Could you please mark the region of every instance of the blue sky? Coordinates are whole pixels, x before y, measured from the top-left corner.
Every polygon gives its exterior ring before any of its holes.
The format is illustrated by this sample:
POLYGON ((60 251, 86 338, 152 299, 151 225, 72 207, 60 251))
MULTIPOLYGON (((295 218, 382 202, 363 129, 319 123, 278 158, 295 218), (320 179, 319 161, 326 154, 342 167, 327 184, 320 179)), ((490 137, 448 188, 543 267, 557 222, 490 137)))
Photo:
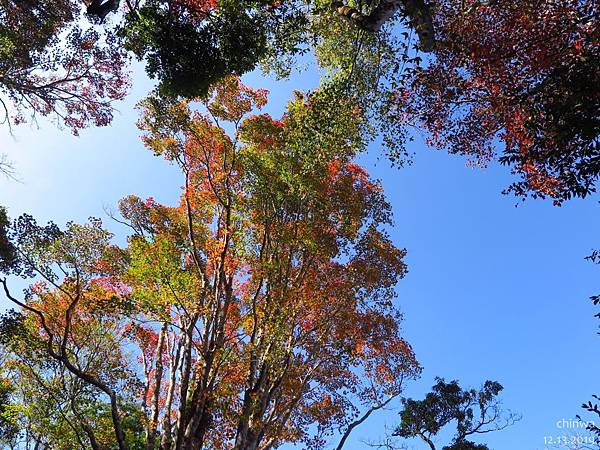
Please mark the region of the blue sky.
MULTIPOLYGON (((544 437, 565 434, 555 423, 581 412, 579 405, 600 389, 595 373, 600 369, 596 312, 587 298, 600 291, 597 279, 600 268, 583 260, 600 241, 597 230, 598 199, 574 200, 559 208, 549 202, 529 200, 523 203, 499 193, 511 182, 508 168, 493 165, 485 170, 468 168, 462 158, 414 145, 414 165, 401 169, 391 168, 375 144, 359 160, 381 181, 394 210, 395 226, 390 231, 395 244, 408 249, 409 274, 398 283, 398 303, 405 315, 403 329, 424 368, 422 377, 407 386, 406 395, 420 398, 427 392, 436 376, 460 380, 462 385, 477 387, 486 379, 498 380, 506 387, 502 397, 504 406, 524 415, 518 424, 500 433, 485 435, 485 441, 495 450, 525 450, 544 449, 544 437)), ((132 107, 148 90, 150 85, 137 70, 133 93, 121 104, 111 127, 84 131, 78 138, 41 120, 39 127, 22 125, 9 134, 7 129, 1 130, 5 151, 16 166, 21 182, 0 179, 0 203, 7 206, 12 217, 28 211, 41 221, 53 220, 60 224, 69 220, 83 221, 92 216, 103 218, 121 240, 125 231, 107 218, 103 210, 129 194, 155 198, 158 202, 173 203, 180 194, 181 177, 177 171, 142 147, 134 124, 138 116, 132 107)), ((245 78, 248 85, 271 89, 269 111, 279 116, 293 88, 313 88, 317 79, 306 73, 287 82, 274 82, 253 74, 245 78)), ((373 418, 355 433, 351 449, 365 448, 360 439, 376 439, 383 431, 384 423, 394 426, 398 415, 391 410, 373 418)), ((9 307, 2 298, 0 308, 9 307)), ((415 449, 426 448, 416 441, 415 449)))

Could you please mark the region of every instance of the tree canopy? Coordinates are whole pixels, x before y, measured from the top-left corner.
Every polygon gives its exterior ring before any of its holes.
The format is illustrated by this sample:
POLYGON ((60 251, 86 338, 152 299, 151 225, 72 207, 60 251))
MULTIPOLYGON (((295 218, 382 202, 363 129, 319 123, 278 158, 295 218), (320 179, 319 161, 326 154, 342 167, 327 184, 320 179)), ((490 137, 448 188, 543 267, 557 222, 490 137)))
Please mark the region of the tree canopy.
POLYGON ((117 39, 115 35, 85 24, 82 18, 81 4, 74 0, 49 1, 45 0, 1 0, 0 5, 0 111, 3 123, 18 124, 29 120, 37 115, 50 116, 76 133, 80 129, 89 125, 102 126, 111 122, 113 110, 110 102, 124 98, 130 84, 125 69, 127 57, 122 48, 115 44, 117 39))
POLYGON ((599 108, 599 8, 595 0, 491 1, 444 0, 429 4, 423 0, 243 0, 125 0, 93 0, 88 2, 31 0, 24 2, 5 1, 0 4, 0 81, 6 121, 19 124, 33 114, 53 114, 74 131, 88 125, 104 125, 111 121, 111 102, 124 97, 128 84, 125 70, 128 53, 145 62, 148 75, 157 79, 162 95, 190 98, 206 95, 212 84, 230 75, 241 75, 258 67, 280 76, 288 76, 300 56, 310 52, 324 72, 323 85, 334 87, 340 97, 351 95, 364 109, 370 126, 365 128, 370 139, 382 133, 391 160, 402 164, 411 153, 407 143, 423 131, 430 145, 468 156, 475 165, 497 160, 511 168, 518 179, 506 189, 518 196, 550 197, 558 204, 572 197, 584 197, 594 191, 600 169, 598 162, 599 108))
POLYGON ((574 196, 584 197, 593 192, 599 175, 600 95, 600 8, 595 1, 488 1, 437 1, 435 20, 437 43, 435 58, 428 67, 416 71, 409 85, 400 91, 403 102, 399 108, 407 123, 414 123, 428 132, 430 145, 446 148, 451 152, 467 155, 477 164, 485 164, 494 158, 511 167, 519 179, 507 189, 519 196, 551 197, 558 203, 574 196))
POLYGON ((127 247, 117 247, 98 219, 81 224, 39 226, 31 216, 20 216, 6 231, 16 256, 4 271, 35 279, 22 299, 11 293, 6 279, 0 280, 8 297, 22 310, 4 319, 5 376, 14 392, 6 418, 22 432, 10 438, 26 444, 65 448, 78 441, 83 448, 156 449, 270 449, 287 442, 321 449, 359 418, 399 395, 405 382, 421 371, 412 350, 400 333, 401 317, 394 303, 394 285, 405 274, 404 251, 392 245, 383 228, 392 218, 379 184, 350 159, 357 149, 351 137, 357 133, 353 105, 335 106, 337 126, 321 121, 332 112, 315 97, 290 101, 287 112, 279 121, 266 114, 247 115, 266 103, 265 92, 244 87, 237 78, 228 78, 211 90, 201 114, 187 100, 169 103, 152 98, 141 103, 145 146, 180 166, 186 182, 179 205, 168 206, 129 195, 119 203, 121 220, 132 230, 127 247))
MULTIPOLYGON (((22 296, 11 290, 9 277, 0 279, 4 295, 20 308, 0 320, 0 443, 18 448, 64 448, 173 450, 196 449, 268 450, 290 442, 313 450, 333 444, 342 449, 351 431, 402 393, 404 381, 418 375, 421 369, 401 330, 402 317, 395 302, 395 283, 406 275, 405 250, 395 246, 385 231, 392 224, 391 209, 380 186, 354 158, 379 137, 391 162, 400 166, 411 159, 410 142, 417 138, 482 166, 496 161, 507 166, 516 178, 505 190, 519 197, 551 198, 555 204, 594 193, 600 174, 600 8, 596 0, 436 0, 56 0, 0 0, 0 119, 10 127, 45 115, 75 133, 88 126, 106 126, 112 121, 114 102, 126 97, 130 84, 128 66, 135 57, 157 86, 139 105, 143 144, 155 154, 178 166, 185 181, 179 204, 165 205, 132 195, 122 199, 116 219, 131 230, 126 246, 117 246, 101 222, 40 225, 28 214, 11 221, 0 207, 0 273, 33 280, 22 296), (288 77, 306 54, 313 58, 322 79, 310 92, 296 92, 279 120, 263 112, 268 92, 242 85, 240 76, 258 68, 278 78, 288 77)), ((405 398, 397 437, 418 437, 435 450, 434 435, 453 421, 457 432, 445 450, 486 450, 487 446, 469 441, 472 435, 503 428, 516 417, 503 417, 496 398, 503 386, 488 380, 480 390, 463 390, 456 381, 439 380, 422 402, 405 398)), ((9 170, 2 157, 0 172, 9 170)), ((599 415, 591 402, 585 408, 599 415)))
POLYGON ((497 397, 504 387, 498 382, 487 380, 480 390, 473 389, 463 390, 456 380, 445 382, 442 378, 437 378, 431 392, 427 394, 423 400, 402 399, 403 406, 400 416, 401 421, 394 434, 403 438, 417 437, 423 440, 431 450, 437 450, 433 439, 444 427, 454 422, 456 426, 456 432, 451 443, 443 447, 443 450, 488 450, 487 445, 476 443, 470 440, 473 436, 503 429, 520 419, 512 413, 502 411, 499 401, 497 397))

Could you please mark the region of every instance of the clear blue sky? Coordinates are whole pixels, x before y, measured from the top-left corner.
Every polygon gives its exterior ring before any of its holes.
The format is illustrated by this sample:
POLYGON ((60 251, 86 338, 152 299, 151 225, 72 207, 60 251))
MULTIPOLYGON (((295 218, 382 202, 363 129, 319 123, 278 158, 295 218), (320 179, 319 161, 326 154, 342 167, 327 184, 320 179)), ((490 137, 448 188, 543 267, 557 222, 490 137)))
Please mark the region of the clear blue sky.
MULTIPOLYGON (((429 389, 435 376, 459 379, 464 386, 478 386, 486 379, 495 379, 505 385, 504 406, 522 414, 523 420, 505 431, 484 436, 491 448, 498 450, 531 450, 544 448, 544 437, 564 434, 555 423, 581 412, 579 405, 600 390, 598 377, 600 340, 593 308, 587 297, 600 291, 598 276, 600 269, 583 259, 600 241, 597 231, 598 199, 574 200, 559 208, 547 202, 530 200, 516 207, 517 199, 499 194, 511 179, 507 168, 494 166, 484 170, 467 168, 463 159, 415 145, 415 164, 400 170, 391 168, 375 146, 359 159, 383 185, 394 210, 396 226, 390 230, 395 243, 408 249, 409 275, 398 283, 398 302, 405 315, 404 331, 424 368, 423 377, 407 386, 407 396, 421 397, 429 389)), ((155 198, 158 202, 173 203, 180 194, 181 178, 176 170, 143 148, 138 138, 134 105, 148 90, 150 85, 138 70, 132 94, 126 102, 118 104, 119 111, 111 127, 84 131, 78 139, 42 121, 39 129, 27 125, 14 128, 14 138, 3 128, 3 149, 15 163, 22 183, 0 179, 0 203, 7 206, 12 217, 28 211, 41 221, 84 221, 89 216, 103 217, 122 240, 124 230, 105 217, 104 206, 114 207, 119 199, 129 194, 155 198)), ((317 79, 306 73, 288 83, 276 82, 252 75, 245 78, 248 85, 271 89, 269 110, 279 116, 293 88, 313 88, 317 79)), ((360 438, 375 438, 382 433, 385 421, 392 427, 398 419, 392 410, 374 417, 355 434, 352 449, 364 448, 360 438)), ((5 300, 0 300, 0 309, 9 306, 5 300)), ((426 448, 416 441, 413 448, 426 448)))

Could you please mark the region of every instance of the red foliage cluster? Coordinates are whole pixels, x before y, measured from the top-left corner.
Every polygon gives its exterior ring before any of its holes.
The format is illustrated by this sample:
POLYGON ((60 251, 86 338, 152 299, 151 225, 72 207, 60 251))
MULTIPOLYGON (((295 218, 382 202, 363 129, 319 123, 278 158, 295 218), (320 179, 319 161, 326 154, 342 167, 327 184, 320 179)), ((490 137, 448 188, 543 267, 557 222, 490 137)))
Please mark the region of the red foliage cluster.
POLYGON ((5 116, 4 120, 16 125, 36 116, 53 116, 59 123, 67 126, 75 134, 81 129, 90 125, 99 126, 107 125, 113 118, 112 102, 124 98, 130 85, 127 70, 128 56, 114 32, 83 24, 81 4, 66 0, 51 2, 44 0, 33 2, 16 2, 12 0, 1 0, 0 5, 0 19, 4 32, 0 50, 0 102, 5 116))
POLYGON ((594 0, 577 0, 475 1, 444 0, 436 4, 437 47, 434 60, 426 68, 417 70, 409 88, 398 93, 397 102, 405 108, 399 115, 400 120, 422 127, 429 133, 428 144, 470 157, 474 163, 485 164, 496 156, 503 163, 511 165, 514 173, 522 178, 508 189, 518 195, 549 196, 559 202, 572 196, 584 196, 594 190, 593 186, 600 173, 599 156, 600 113, 600 8, 594 0), (500 141, 503 147, 501 153, 496 152, 500 141))

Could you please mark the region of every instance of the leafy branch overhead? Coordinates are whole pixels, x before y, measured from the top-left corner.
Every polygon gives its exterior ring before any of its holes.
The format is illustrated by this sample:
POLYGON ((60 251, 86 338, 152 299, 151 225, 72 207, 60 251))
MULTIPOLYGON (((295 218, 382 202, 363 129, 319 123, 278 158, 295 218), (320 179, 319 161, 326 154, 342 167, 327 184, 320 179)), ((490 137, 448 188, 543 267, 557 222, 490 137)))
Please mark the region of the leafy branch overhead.
MULTIPOLYGON (((148 75, 159 80, 162 93, 177 96, 194 97, 206 94, 210 86, 224 77, 246 73, 273 56, 277 59, 302 53, 307 44, 321 40, 323 21, 314 27, 317 11, 327 12, 341 8, 323 8, 323 2, 307 0, 219 0, 128 0, 120 5, 118 0, 62 0, 58 1, 36 0, 21 1, 1 0, 0 8, 0 98, 6 124, 17 124, 40 115, 50 115, 74 131, 89 125, 104 126, 112 119, 112 102, 124 98, 129 84, 126 72, 128 56, 132 54, 145 61, 148 75)), ((427 7, 412 1, 403 2, 383 0, 375 7, 350 4, 356 16, 356 5, 369 14, 363 16, 361 28, 375 31, 399 11, 413 19, 418 29, 424 29, 421 22, 430 16, 427 7)))
POLYGON ((403 438, 418 438, 424 441, 431 450, 436 450, 435 437, 445 427, 451 423, 455 423, 456 429, 452 442, 442 448, 442 450, 489 450, 486 445, 473 442, 469 439, 475 436, 501 430, 513 424, 521 418, 512 412, 504 412, 497 397, 503 388, 498 382, 487 380, 480 390, 473 389, 463 390, 456 380, 447 383, 442 378, 437 378, 431 392, 427 394, 423 400, 403 399, 403 408, 400 414, 400 424, 394 434, 403 438))
POLYGON ((338 98, 351 96, 362 109, 368 126, 364 127, 366 141, 381 135, 391 161, 401 164, 411 159, 410 141, 423 136, 429 145, 467 156, 472 164, 484 165, 496 160, 510 168, 517 178, 505 190, 518 196, 549 197, 557 204, 574 197, 584 197, 594 192, 600 172, 599 156, 600 112, 600 8, 595 0, 540 0, 512 1, 442 0, 429 3, 424 0, 130 0, 58 0, 0 0, 0 112, 10 125, 34 119, 36 115, 50 115, 74 131, 90 125, 104 126, 112 120, 112 103, 125 97, 129 84, 126 69, 130 55, 144 61, 148 75, 157 80, 163 96, 194 98, 205 96, 213 84, 231 75, 241 75, 259 67, 278 76, 289 76, 300 57, 311 52, 323 74, 321 87, 337 92, 338 98))
MULTIPOLYGON (((335 12, 363 30, 370 32, 379 32, 385 23, 399 11, 407 18, 419 37, 421 49, 426 52, 431 52, 435 47, 435 35, 433 23, 432 7, 423 0, 382 0, 377 2, 371 1, 366 2, 369 11, 365 14, 360 10, 341 1, 332 1, 331 7, 335 12)), ((360 7, 362 2, 358 2, 360 7)))

